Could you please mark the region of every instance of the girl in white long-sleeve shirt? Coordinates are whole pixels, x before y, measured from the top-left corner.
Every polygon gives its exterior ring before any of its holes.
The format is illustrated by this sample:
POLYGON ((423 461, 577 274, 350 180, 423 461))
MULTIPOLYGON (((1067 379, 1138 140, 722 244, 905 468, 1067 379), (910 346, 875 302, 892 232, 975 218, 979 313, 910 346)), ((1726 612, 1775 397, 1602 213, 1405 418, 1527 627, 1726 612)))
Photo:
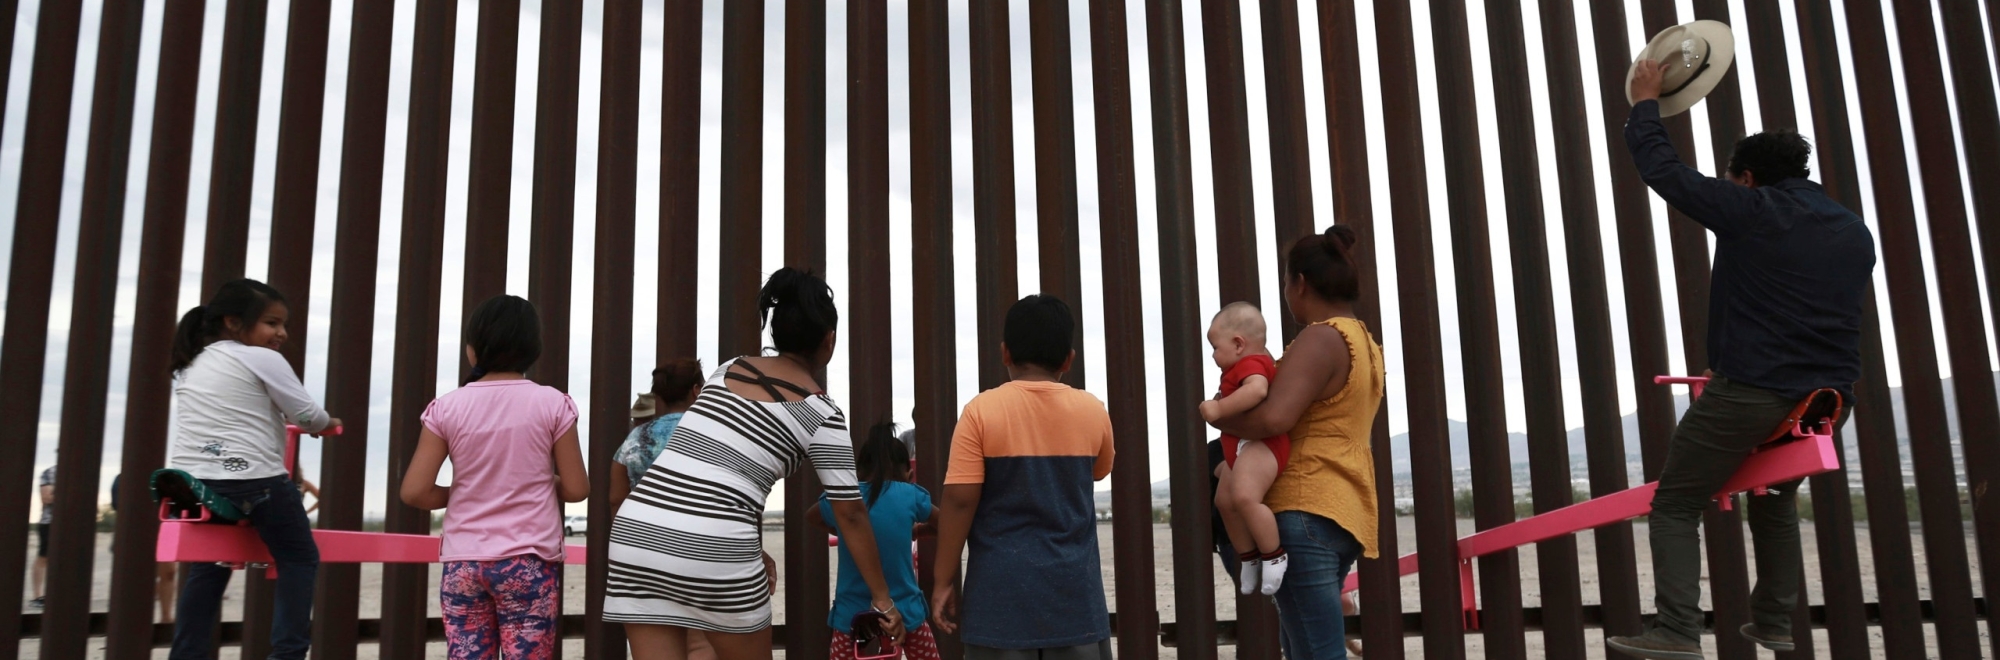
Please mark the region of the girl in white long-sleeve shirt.
MULTIPOLYGON (((243 279, 224 284, 207 304, 188 311, 180 322, 173 345, 173 369, 179 376, 175 388, 177 408, 167 466, 185 471, 243 511, 269 549, 278 570, 272 617, 272 659, 304 658, 310 644, 310 618, 319 557, 299 491, 283 461, 287 422, 314 433, 341 425, 315 402, 278 350, 287 338, 288 309, 280 292, 258 281, 243 279)), ((212 632, 217 624, 221 599, 234 571, 212 563, 191 565, 182 591, 171 659, 205 660, 212 656, 212 632)))

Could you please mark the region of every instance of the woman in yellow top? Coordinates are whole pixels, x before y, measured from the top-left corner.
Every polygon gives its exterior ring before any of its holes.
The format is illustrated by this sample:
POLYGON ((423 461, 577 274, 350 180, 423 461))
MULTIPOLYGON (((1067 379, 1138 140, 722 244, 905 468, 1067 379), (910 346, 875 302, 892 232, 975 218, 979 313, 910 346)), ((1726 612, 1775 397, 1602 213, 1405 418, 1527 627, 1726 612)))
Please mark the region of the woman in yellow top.
POLYGON ((1303 237, 1288 248, 1283 295, 1288 309, 1296 320, 1309 324, 1286 349, 1267 397, 1257 408, 1212 423, 1218 430, 1238 437, 1261 438, 1289 432, 1293 445, 1290 462, 1267 493, 1265 502, 1276 515, 1282 545, 1288 550, 1290 562, 1282 588, 1276 593, 1286 657, 1292 660, 1345 659, 1346 653, 1340 593, 1346 577, 1358 557, 1376 557, 1377 504, 1370 436, 1385 388, 1381 349, 1353 309, 1359 290, 1359 273, 1350 252, 1357 237, 1351 229, 1336 224, 1319 235, 1303 237))

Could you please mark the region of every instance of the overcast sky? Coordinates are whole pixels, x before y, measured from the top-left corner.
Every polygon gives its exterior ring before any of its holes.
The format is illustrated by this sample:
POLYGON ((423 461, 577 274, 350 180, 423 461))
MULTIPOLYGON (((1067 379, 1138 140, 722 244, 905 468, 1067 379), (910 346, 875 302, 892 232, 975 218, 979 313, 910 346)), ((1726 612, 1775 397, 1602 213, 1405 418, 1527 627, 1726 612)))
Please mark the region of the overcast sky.
MULTIPOLYGON (((306 385, 321 394, 328 360, 372 360, 369 512, 381 511, 384 483, 414 3, 399 3, 395 28, 385 160, 375 346, 369 355, 327 355, 333 248, 352 1, 333 0, 320 173, 306 385)), ((1438 99, 1428 3, 1412 3, 1427 161, 1434 165, 1471 145, 1446 145, 1439 137, 1441 112, 1475 112, 1479 118, 1504 365, 1510 375, 1520 367, 1493 105, 1495 93, 1530 93, 1534 101, 1550 245, 1562 245, 1557 176, 1595 178, 1608 262, 1617 260, 1605 155, 1607 136, 1593 132, 1590 172, 1556 170, 1542 51, 1529 52, 1529 79, 1493 84, 1489 63, 1483 2, 1467 2, 1476 91, 1474 99, 1438 99)), ((660 245, 657 236, 663 0, 647 0, 644 26, 632 390, 647 388, 653 363, 657 292, 653 250, 701 254, 699 358, 715 364, 715 273, 719 192, 722 2, 704 1, 700 207, 701 245, 660 245)), ((853 368, 893 369, 898 420, 906 425, 915 398, 910 321, 908 3, 889 1, 892 304, 895 359, 889 365, 850 365, 843 350, 829 367, 829 392, 841 399, 853 368)), ((38 468, 54 462, 90 101, 101 0, 87 0, 80 38, 37 459, 38 468)), ((119 470, 133 305, 163 0, 148 1, 136 102, 103 469, 105 483, 119 470)), ((579 408, 587 412, 595 207, 602 0, 586 0, 580 92, 571 379, 579 408)), ((452 390, 456 372, 474 59, 479 1, 459 1, 437 392, 452 390)), ((1084 297, 1080 304, 1089 374, 1105 373, 1090 39, 1085 0, 1070 1, 1070 21, 1084 297)), ((951 2, 953 164, 961 402, 976 394, 972 159, 966 1, 951 2)), ((1144 319, 1109 319, 1144 326, 1153 429, 1164 416, 1149 85, 1144 7, 1134 0, 1126 9, 1132 78, 1144 319)), ((526 296, 537 74, 540 0, 522 0, 517 73, 508 292, 526 296)), ((1373 177, 1376 218, 1334 218, 1316 2, 1299 4, 1315 224, 1376 222, 1381 273, 1394 273, 1387 177, 1373 177)), ((828 278, 844 308, 847 296, 845 2, 828 2, 827 138, 828 278)), ((179 308, 197 306, 225 1, 208 2, 179 308)), ((1010 0, 1020 291, 1039 290, 1027 2, 1010 0)), ((271 258, 270 215, 289 1, 273 0, 268 15, 248 276, 264 278, 271 258)), ((1186 2, 1185 15, 1202 319, 1225 303, 1215 295, 1214 207, 1199 2, 1186 2)), ((764 272, 783 266, 784 1, 765 0, 764 272)), ((1261 274, 1276 269, 1259 3, 1243 2, 1242 17, 1261 274)), ((25 0, 20 5, 0 154, 0 240, 11 242, 39 1, 25 0)), ((1443 176, 1430 184, 1449 414, 1464 419, 1464 394, 1443 176)), ((1372 0, 1356 0, 1372 171, 1385 165, 1372 0)), ((1554 248, 1552 258, 1568 427, 1582 424, 1565 254, 1554 248)), ((1634 403, 1620 270, 1607 269, 1623 411, 1634 403)), ((1394 278, 1383 279, 1382 306, 1391 315, 1375 333, 1385 349, 1392 392, 1404 384, 1394 278)), ((1739 45, 1737 57, 1747 131, 1762 130, 1750 50, 1739 45)), ((1802 132, 1814 136, 1796 35, 1787 42, 1802 132)), ((1613 29, 1627 35, 1634 53, 1644 41, 1635 7, 1624 25, 1596 25, 1578 2, 1578 34, 1613 29)), ((1673 284, 1663 206, 1655 199, 1655 235, 1663 288, 1673 284)), ((1695 109, 1696 166, 1714 173, 1705 109, 1695 109)), ((1513 375, 1505 383, 1510 430, 1525 428, 1521 380, 1513 375)), ((1595 74, 1583 80, 1591 127, 1626 107, 1601 108, 1595 74)), ((1870 178, 1852 83, 1848 101, 1862 179, 1870 178)), ((1155 479, 1166 477, 1165 439, 1156 436, 1147 459, 1155 479)), ((1530 44, 1541 41, 1537 3, 1521 3, 1530 44)), ((1276 281, 1266 276, 1262 297, 1274 326, 1278 320, 1276 281)), ((1391 396, 1391 430, 1407 427, 1401 396, 1391 396)), ((1679 327, 1677 302, 1669 287, 1663 297, 1668 327, 1679 327)), ((1680 334, 1667 332, 1670 360, 1682 372, 1680 334)), ((1938 348, 1945 351, 1935 279, 1931 284, 1938 348)), ((1900 93, 1901 64, 1890 14, 1890 49, 1900 93)), ((1900 383, 1893 341, 1887 341, 1890 383, 1900 383)), ((1791 3, 1780 3, 1789 35, 1797 30, 1791 3)), ((1592 39, 1582 38, 1581 62, 1596 62, 1592 39)), ((286 245, 274 258, 305 258, 304 248, 286 245)), ((319 441, 306 441, 307 464, 318 466, 319 441)), ((1838 30, 1846 31, 1842 0, 1833 0, 1838 30)), ((1872 193, 1864 186, 1864 214, 1874 224, 1872 193)), ((1692 20, 1691 0, 1678 0, 1681 19, 1692 20)), ((1919 195, 1919 232, 1929 245, 1919 195)), ((1732 16, 1743 16, 1742 0, 1730 0, 1732 16)), ((1878 268, 1876 288, 1886 301, 1886 285, 1878 268)), ((1086 387, 1103 398, 1102 379, 1086 387)))

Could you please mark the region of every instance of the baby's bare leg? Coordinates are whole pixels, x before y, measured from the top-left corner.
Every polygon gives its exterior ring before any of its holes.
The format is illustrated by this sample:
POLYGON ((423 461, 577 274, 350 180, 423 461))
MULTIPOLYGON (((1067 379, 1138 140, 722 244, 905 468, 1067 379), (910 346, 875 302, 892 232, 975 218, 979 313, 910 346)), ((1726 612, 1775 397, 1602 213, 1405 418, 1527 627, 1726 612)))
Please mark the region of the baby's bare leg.
POLYGON ((1265 496, 1279 472, 1275 456, 1261 440, 1242 443, 1232 474, 1232 493, 1239 516, 1248 529, 1254 548, 1263 553, 1273 552, 1280 547, 1279 536, 1274 515, 1264 503, 1265 496))
POLYGON ((1225 463, 1217 467, 1217 473, 1219 480, 1214 498, 1215 507, 1224 524, 1225 532, 1232 546, 1239 554, 1253 551, 1257 549, 1254 539, 1245 523, 1234 485, 1235 476, 1232 469, 1225 463))

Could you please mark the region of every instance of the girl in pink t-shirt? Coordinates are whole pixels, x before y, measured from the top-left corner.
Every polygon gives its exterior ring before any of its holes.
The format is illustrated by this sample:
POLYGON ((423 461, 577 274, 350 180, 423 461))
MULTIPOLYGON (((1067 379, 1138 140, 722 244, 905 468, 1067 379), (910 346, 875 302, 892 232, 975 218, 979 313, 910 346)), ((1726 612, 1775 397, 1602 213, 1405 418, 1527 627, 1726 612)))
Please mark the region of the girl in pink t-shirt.
POLYGON ((423 430, 400 490, 402 502, 424 510, 446 509, 440 557, 444 564, 440 596, 450 659, 498 658, 552 659, 560 645, 558 611, 562 562, 562 503, 584 501, 590 489, 575 428, 578 413, 572 400, 560 391, 529 381, 525 374, 541 353, 539 318, 531 302, 506 294, 483 302, 465 322, 465 356, 473 368, 465 386, 434 401, 422 416, 423 430), (453 463, 453 486, 434 484, 445 459, 453 463))

